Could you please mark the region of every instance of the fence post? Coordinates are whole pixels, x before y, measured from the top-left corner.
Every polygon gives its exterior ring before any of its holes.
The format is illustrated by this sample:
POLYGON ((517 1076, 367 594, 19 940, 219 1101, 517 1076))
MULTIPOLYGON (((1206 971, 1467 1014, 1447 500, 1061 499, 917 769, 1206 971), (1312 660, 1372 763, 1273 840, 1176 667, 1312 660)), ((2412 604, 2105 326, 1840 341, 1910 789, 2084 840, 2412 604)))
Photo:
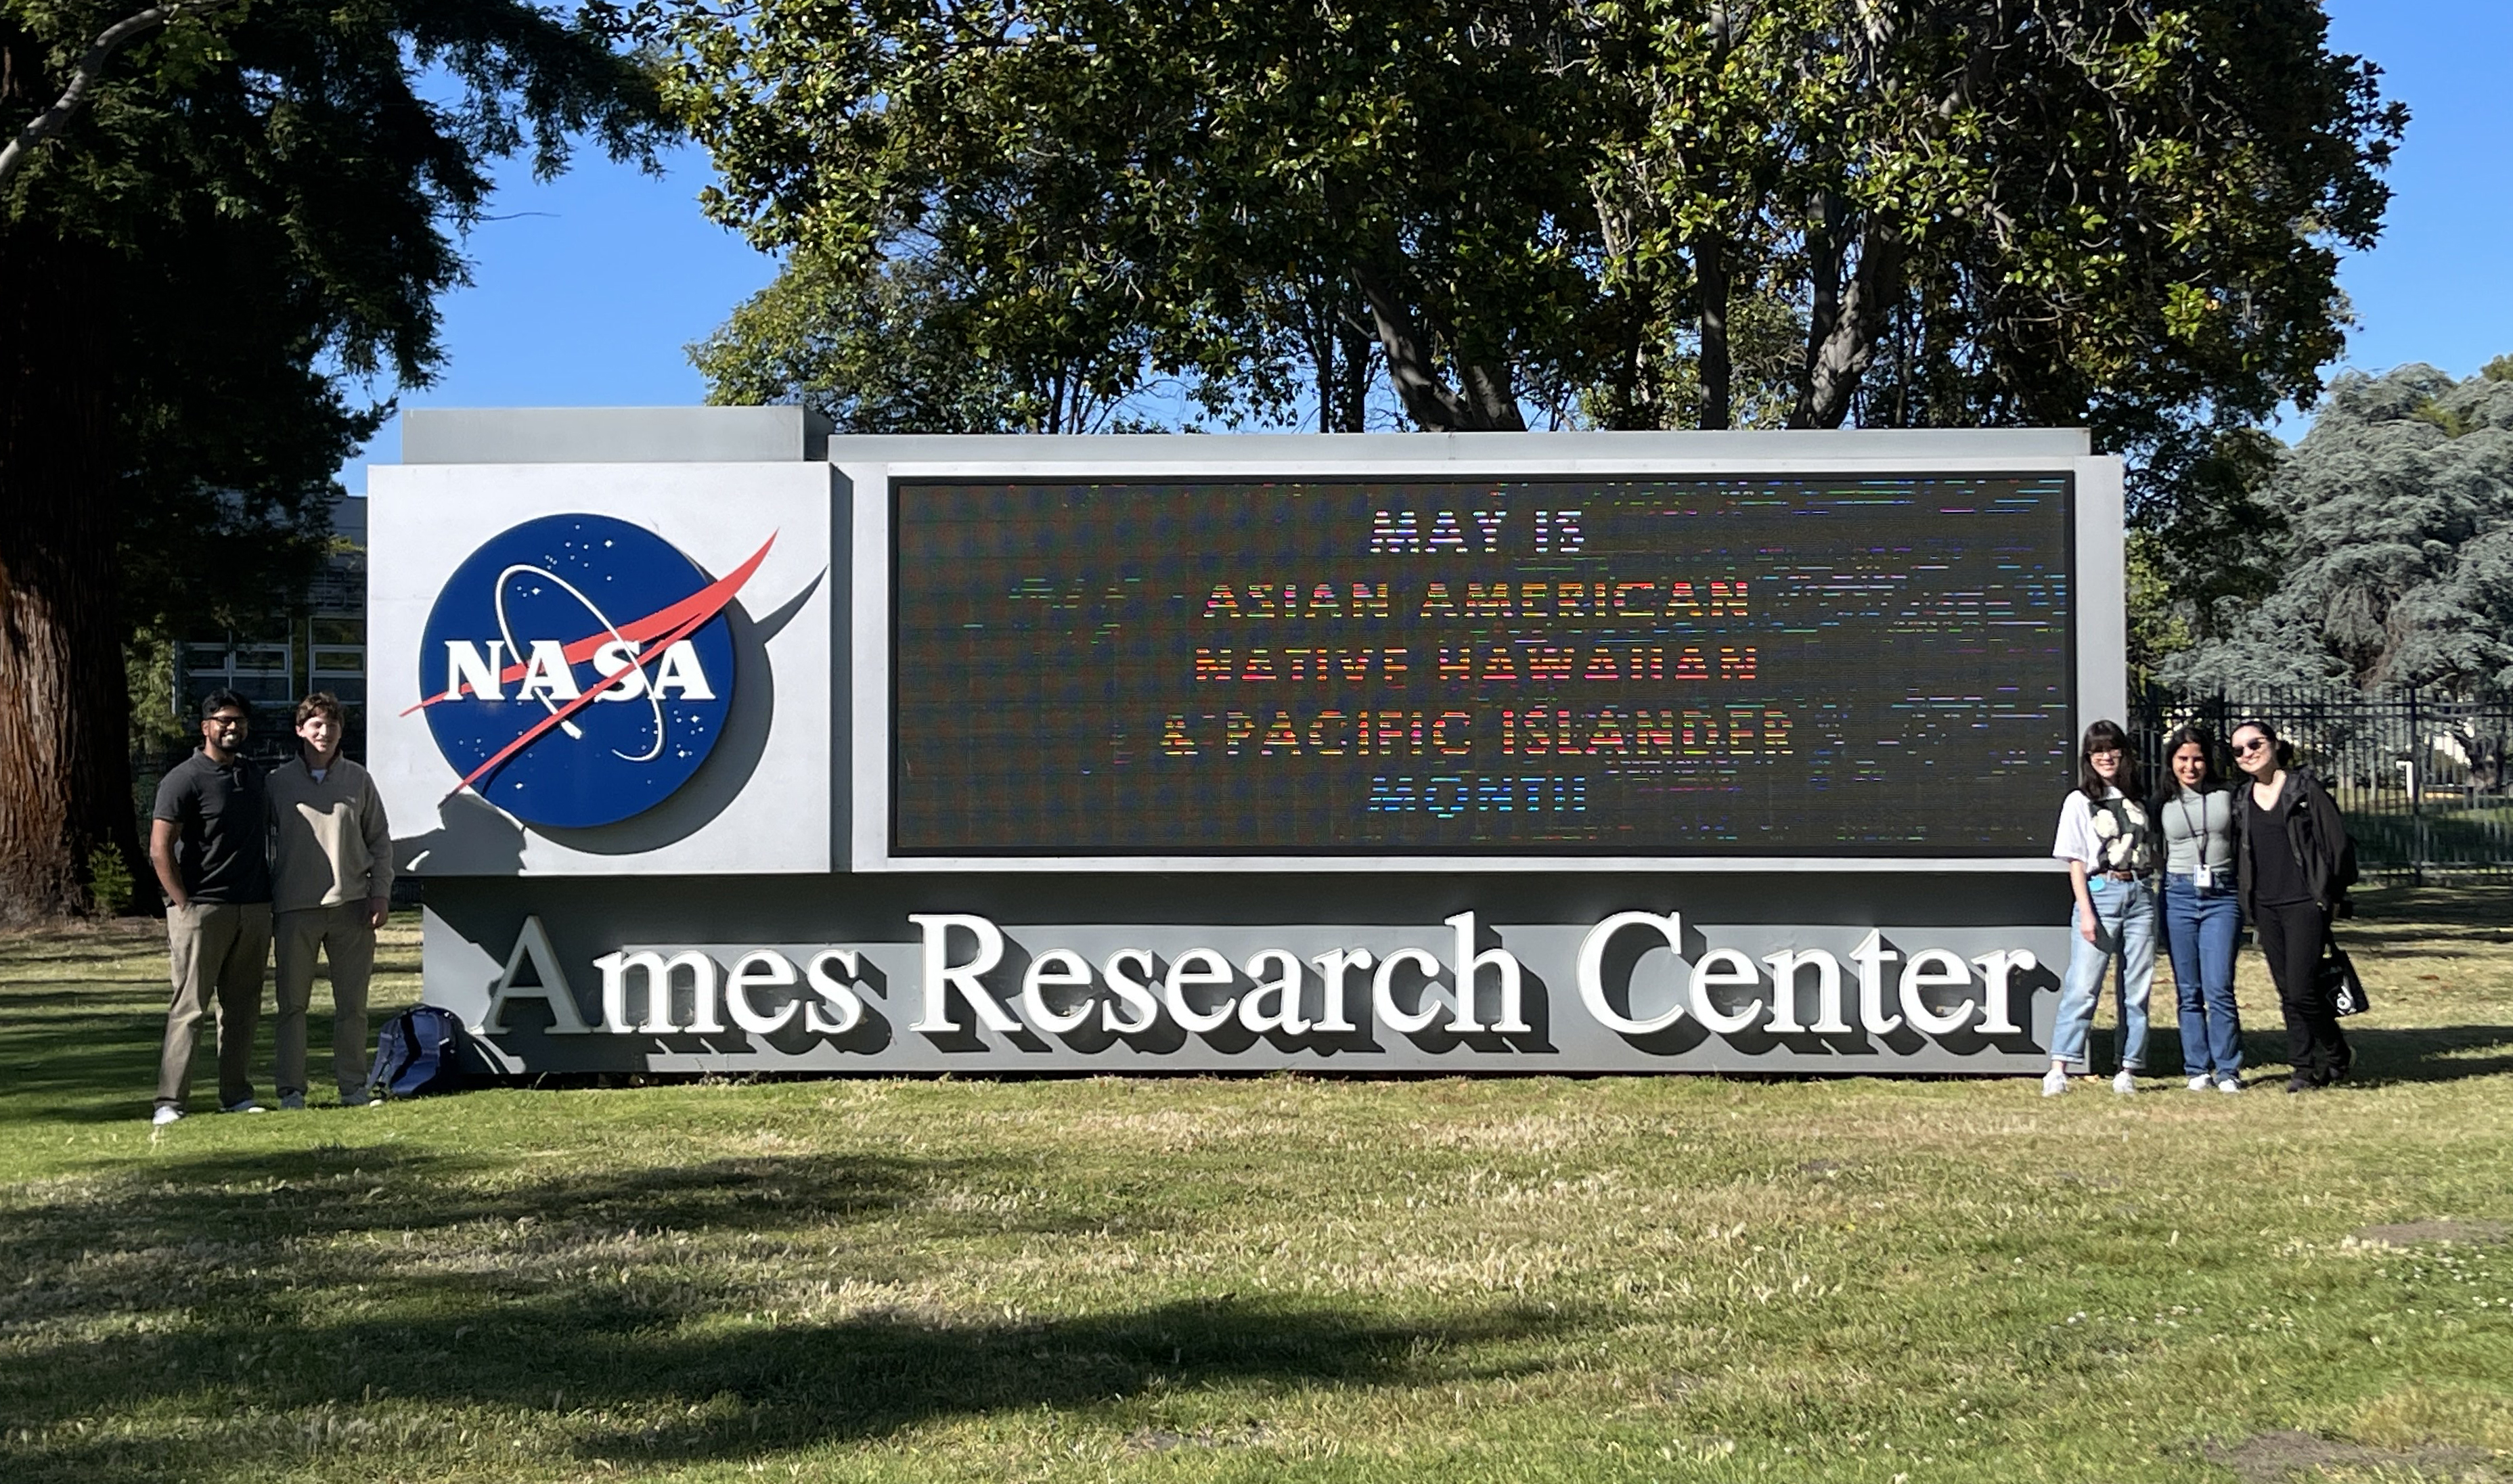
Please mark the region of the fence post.
POLYGON ((2418 686, 2413 682, 2408 689, 2408 715, 2410 749, 2409 790, 2412 820, 2413 861, 2413 878, 2419 887, 2425 884, 2425 868, 2428 850, 2421 805, 2423 773, 2427 752, 2418 716, 2418 686))

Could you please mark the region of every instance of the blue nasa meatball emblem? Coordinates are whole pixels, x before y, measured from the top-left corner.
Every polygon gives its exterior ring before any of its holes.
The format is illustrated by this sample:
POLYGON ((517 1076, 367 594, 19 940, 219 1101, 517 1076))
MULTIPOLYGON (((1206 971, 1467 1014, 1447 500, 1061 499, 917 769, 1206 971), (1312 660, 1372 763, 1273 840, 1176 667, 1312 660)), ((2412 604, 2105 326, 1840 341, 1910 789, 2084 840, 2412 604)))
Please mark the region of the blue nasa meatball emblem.
POLYGON ((612 824, 654 808, 685 784, 716 746, 731 709, 736 667, 726 607, 767 554, 767 544, 733 574, 715 580, 670 543, 646 529, 607 515, 568 514, 537 518, 494 536, 456 569, 431 609, 419 655, 421 701, 436 745, 466 785, 521 822, 552 828, 612 824))

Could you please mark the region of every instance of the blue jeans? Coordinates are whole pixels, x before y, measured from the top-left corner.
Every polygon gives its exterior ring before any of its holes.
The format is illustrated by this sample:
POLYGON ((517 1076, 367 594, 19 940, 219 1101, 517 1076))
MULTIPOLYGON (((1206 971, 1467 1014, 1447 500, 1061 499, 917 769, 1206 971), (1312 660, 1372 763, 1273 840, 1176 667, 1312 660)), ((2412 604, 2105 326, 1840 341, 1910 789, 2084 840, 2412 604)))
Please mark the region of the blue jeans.
POLYGON ((2202 893, 2188 876, 2168 876, 2164 896, 2165 934, 2175 980, 2184 1076, 2208 1075, 2216 1080, 2239 1076, 2243 1063, 2241 1029, 2233 986, 2240 912, 2230 881, 2202 893))
POLYGON ((2088 883, 2096 917, 2096 941, 2089 943, 2077 930, 2077 914, 2072 907, 2069 917, 2071 951, 2051 1044, 2051 1059, 2080 1072, 2088 1069, 2088 1038, 2107 970, 2116 963, 2120 1023, 2120 1065, 2127 1070, 2143 1068, 2148 1031, 2148 1003, 2154 965, 2156 911, 2154 896, 2141 881, 2123 882, 2097 877, 2088 883))

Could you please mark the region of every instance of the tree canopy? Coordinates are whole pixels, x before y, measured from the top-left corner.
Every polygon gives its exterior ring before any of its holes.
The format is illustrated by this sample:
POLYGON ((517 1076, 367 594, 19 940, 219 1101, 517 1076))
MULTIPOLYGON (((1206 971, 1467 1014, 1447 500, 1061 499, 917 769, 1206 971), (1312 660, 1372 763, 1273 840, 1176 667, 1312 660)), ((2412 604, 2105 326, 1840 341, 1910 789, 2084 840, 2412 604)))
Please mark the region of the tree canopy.
MULTIPOLYGON (((1060 383, 1109 404, 1157 377, 1178 377, 1215 410, 1357 429, 1376 398, 1426 429, 1510 428, 1535 420, 1596 426, 2091 424, 2105 447, 2178 468, 2289 399, 2310 401, 2342 341, 2335 254, 2373 239, 2388 195, 2377 176, 2406 118, 2361 60, 2332 54, 2313 0, 1359 0, 1177 8, 1092 0, 645 0, 634 18, 666 52, 668 102, 711 149, 723 180, 708 206, 823 291, 872 292, 897 262, 918 262, 933 309, 1034 409, 1060 383)), ((709 342, 709 372, 760 385, 779 364, 751 318, 709 342)), ((785 382, 844 414, 851 388, 785 382)))
MULTIPOLYGON (((285 604, 319 553, 337 469, 381 420, 360 382, 425 384, 440 358, 435 299, 464 275, 454 233, 479 217, 495 159, 527 151, 539 171, 559 170, 578 136, 631 157, 664 135, 652 78, 591 22, 515 0, 255 0, 251 5, 193 9, 114 56, 89 85, 85 108, 30 150, 0 191, 0 917, 50 910, 72 902, 91 848, 131 842, 121 646, 137 630, 260 615, 285 604)), ((0 131, 15 137, 59 102, 97 38, 128 14, 93 0, 0 0, 0 131)))
POLYGON ((2166 677, 2187 686, 2223 687, 2336 682, 2361 687, 2419 684, 2467 700, 2513 698, 2513 360, 2460 382, 2431 366, 2410 365, 2378 378, 2342 377, 2302 441, 2284 455, 2257 497, 2287 530, 2270 553, 2276 585, 2262 600, 2227 615, 2219 633, 2166 661, 2166 677))

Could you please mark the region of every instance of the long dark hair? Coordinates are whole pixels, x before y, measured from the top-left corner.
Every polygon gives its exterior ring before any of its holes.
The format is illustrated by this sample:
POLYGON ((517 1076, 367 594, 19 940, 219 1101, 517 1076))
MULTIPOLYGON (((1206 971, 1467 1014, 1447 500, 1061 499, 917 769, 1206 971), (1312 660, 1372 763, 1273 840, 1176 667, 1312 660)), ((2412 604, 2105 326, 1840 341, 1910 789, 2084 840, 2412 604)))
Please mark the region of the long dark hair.
POLYGON ((2101 803, 2109 789, 2116 787, 2125 798, 2139 799, 2136 763, 2129 748, 2127 735, 2117 723, 2107 720, 2096 720, 2086 729, 2080 747, 2080 788, 2091 802, 2101 803), (2117 750, 2123 755, 2116 779, 2108 783, 2094 769, 2091 758, 2096 751, 2117 750))
POLYGON ((2176 729, 2166 742, 2163 754, 2167 778, 2158 783, 2159 793, 2169 795, 2177 793, 2180 786, 2178 776, 2172 771, 2172 763, 2183 746, 2195 744, 2201 748, 2204 774, 2195 791, 2205 793, 2226 787, 2224 777, 2218 766, 2220 747, 2212 731, 2203 724, 2194 722, 2176 729))
POLYGON ((2294 771, 2295 752, 2292 743, 2282 739, 2274 727, 2266 720, 2254 717, 2238 721, 2228 734, 2229 738, 2247 728, 2258 730, 2266 742, 2279 769, 2294 771))

